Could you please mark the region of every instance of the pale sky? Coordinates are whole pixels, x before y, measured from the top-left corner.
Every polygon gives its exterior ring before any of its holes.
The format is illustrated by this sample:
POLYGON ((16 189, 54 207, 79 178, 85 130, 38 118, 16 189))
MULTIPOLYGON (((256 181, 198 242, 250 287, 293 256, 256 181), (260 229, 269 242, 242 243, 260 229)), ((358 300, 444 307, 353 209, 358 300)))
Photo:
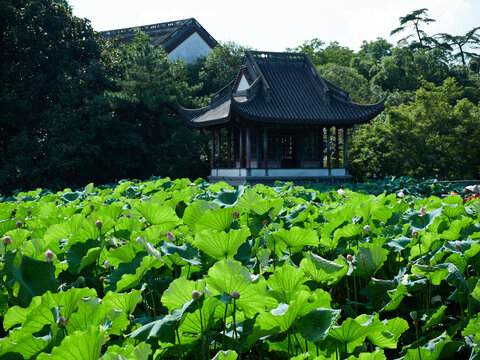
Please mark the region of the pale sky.
POLYGON ((89 19, 94 29, 99 31, 151 24, 194 17, 218 41, 231 41, 263 51, 280 51, 300 45, 306 40, 318 38, 327 43, 335 41, 354 50, 358 50, 363 40, 374 40, 378 37, 382 37, 394 43, 403 36, 389 37, 390 31, 399 26, 398 18, 416 9, 427 8, 429 17, 436 19, 435 23, 422 27, 430 35, 441 32, 456 35, 463 35, 469 30, 480 25, 480 0, 274 0, 247 0, 239 1, 217 0, 68 0, 76 16, 89 19))

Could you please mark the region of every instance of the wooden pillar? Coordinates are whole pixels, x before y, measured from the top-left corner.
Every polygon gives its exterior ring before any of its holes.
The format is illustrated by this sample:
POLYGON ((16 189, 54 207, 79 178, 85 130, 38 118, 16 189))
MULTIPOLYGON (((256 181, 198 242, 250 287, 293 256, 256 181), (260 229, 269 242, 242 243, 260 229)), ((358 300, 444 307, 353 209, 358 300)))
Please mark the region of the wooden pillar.
POLYGON ((227 163, 228 168, 232 168, 232 137, 231 128, 228 128, 227 131, 227 159, 228 165, 227 163))
POLYGON ((261 154, 260 150, 261 146, 261 137, 260 133, 259 128, 256 127, 255 130, 256 152, 256 167, 257 169, 261 167, 260 162, 261 154))
POLYGON ((345 174, 348 175, 348 153, 347 155, 348 149, 348 131, 346 127, 344 128, 343 129, 343 134, 344 152, 344 162, 345 174))
POLYGON ((218 129, 217 132, 217 168, 220 168, 221 166, 221 129, 218 129))
POLYGON ((247 127, 246 130, 246 168, 249 169, 251 168, 251 134, 250 127, 247 127))
POLYGON ((327 162, 328 174, 330 177, 331 173, 331 153, 330 134, 330 127, 328 127, 326 128, 327 134, 327 162))
POLYGON ((263 129, 263 157, 265 172, 265 176, 268 176, 268 133, 267 128, 264 124, 263 129))
POLYGON ((239 167, 242 168, 243 166, 244 151, 243 144, 243 130, 241 127, 239 130, 239 167))
POLYGON ((339 155, 340 157, 339 148, 339 131, 338 127, 335 127, 335 155, 336 163, 335 167, 338 168, 340 167, 340 160, 339 155))
POLYGON ((322 127, 320 127, 319 136, 319 152, 320 168, 324 168, 324 128, 322 127))
POLYGON ((213 170, 215 167, 215 130, 211 130, 211 169, 213 170))

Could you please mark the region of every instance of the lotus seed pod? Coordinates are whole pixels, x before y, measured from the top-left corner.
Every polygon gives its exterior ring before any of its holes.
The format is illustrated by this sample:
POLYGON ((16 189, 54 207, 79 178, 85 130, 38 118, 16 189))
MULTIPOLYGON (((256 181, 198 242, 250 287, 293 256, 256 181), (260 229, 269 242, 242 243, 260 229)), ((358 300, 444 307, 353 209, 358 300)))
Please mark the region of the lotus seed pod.
POLYGON ((235 299, 239 299, 240 298, 240 294, 236 291, 232 291, 234 292, 231 292, 230 296, 235 299))
POLYGON ((65 327, 67 325, 68 321, 69 320, 64 317, 62 315, 59 319, 59 325, 63 327, 65 327))
POLYGON ((401 191, 397 193, 397 197, 402 198, 405 196, 403 192, 401 191))
POLYGON ((340 188, 340 189, 337 190, 338 195, 342 196, 346 196, 344 195, 346 194, 344 190, 340 188))
POLYGON ((365 232, 369 232, 371 229, 372 228, 368 225, 366 225, 363 227, 363 231, 365 232))
POLYGON ((196 290, 193 290, 192 293, 192 300, 196 300, 200 299, 201 295, 201 293, 196 290))
POLYGON ((421 206, 420 211, 420 212, 422 216, 426 215, 426 210, 424 206, 421 206))
POLYGON ((175 237, 169 230, 166 235, 168 240, 171 242, 173 242, 175 239, 175 237))
POLYGON ((51 262, 50 263, 54 261, 55 256, 53 252, 49 249, 47 249, 47 252, 46 250, 45 255, 47 262, 51 262))
POLYGON ((16 227, 19 228, 21 228, 23 225, 22 221, 18 220, 16 223, 16 227))
POLYGON ((347 261, 350 262, 353 260, 353 256, 350 254, 349 253, 346 257, 347 261))
POLYGON ((8 236, 5 236, 2 240, 2 242, 5 246, 10 244, 12 243, 12 239, 8 236))
POLYGON ((101 227, 102 229, 103 223, 99 220, 98 220, 95 222, 95 226, 100 229, 101 227))
POLYGON ((418 235, 418 231, 417 230, 413 230, 412 233, 412 237, 417 237, 418 235))
POLYGON ((240 215, 238 210, 234 212, 233 217, 235 218, 239 218, 240 215))
POLYGON ((107 261, 109 260, 105 260, 104 263, 104 265, 106 269, 109 269, 113 266, 107 261))

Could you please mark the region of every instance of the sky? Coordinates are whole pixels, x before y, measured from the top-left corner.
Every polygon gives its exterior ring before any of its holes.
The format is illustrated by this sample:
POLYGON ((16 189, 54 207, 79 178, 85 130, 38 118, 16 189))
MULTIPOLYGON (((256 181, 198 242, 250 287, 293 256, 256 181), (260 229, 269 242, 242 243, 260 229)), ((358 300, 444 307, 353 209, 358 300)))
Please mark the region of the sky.
POLYGON ((293 48, 310 39, 318 38, 326 43, 337 41, 341 45, 357 51, 364 40, 369 41, 381 37, 395 44, 403 35, 390 36, 390 31, 399 26, 399 18, 417 9, 427 8, 429 17, 437 21, 423 27, 427 34, 446 33, 454 35, 463 35, 469 30, 480 25, 480 0, 281 0, 246 0, 240 1, 218 0, 68 0, 75 16, 89 19, 94 29, 98 31, 153 24, 194 17, 218 41, 230 41, 262 51, 284 51, 288 48, 293 48))

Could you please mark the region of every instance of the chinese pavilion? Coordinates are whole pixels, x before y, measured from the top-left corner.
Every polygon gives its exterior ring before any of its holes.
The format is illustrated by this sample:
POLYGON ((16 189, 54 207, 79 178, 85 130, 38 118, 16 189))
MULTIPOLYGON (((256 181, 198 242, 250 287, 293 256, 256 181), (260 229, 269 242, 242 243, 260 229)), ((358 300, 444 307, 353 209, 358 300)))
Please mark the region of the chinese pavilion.
POLYGON ((210 182, 225 181, 231 184, 249 182, 271 183, 276 180, 293 181, 330 181, 345 182, 351 179, 348 170, 348 132, 354 125, 367 122, 384 111, 384 101, 370 105, 362 105, 350 102, 348 93, 320 76, 308 55, 300 53, 283 53, 247 51, 236 79, 213 96, 209 106, 199 109, 179 108, 179 113, 189 125, 211 131, 211 165, 210 182))

